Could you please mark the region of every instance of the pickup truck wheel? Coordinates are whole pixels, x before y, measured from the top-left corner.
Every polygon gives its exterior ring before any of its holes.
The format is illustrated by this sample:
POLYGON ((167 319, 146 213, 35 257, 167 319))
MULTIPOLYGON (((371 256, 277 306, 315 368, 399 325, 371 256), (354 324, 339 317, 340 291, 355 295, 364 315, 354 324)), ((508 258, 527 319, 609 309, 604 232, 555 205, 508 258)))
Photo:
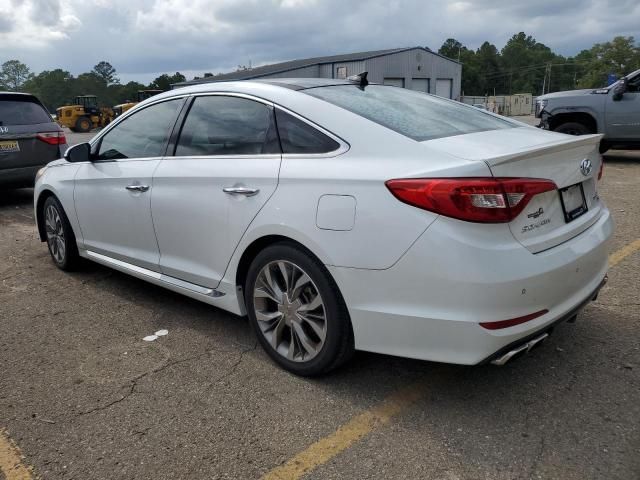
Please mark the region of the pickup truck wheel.
POLYGON ((556 132, 563 133, 576 136, 583 135, 592 133, 590 131, 584 124, 576 122, 569 122, 558 125, 554 130, 556 132))

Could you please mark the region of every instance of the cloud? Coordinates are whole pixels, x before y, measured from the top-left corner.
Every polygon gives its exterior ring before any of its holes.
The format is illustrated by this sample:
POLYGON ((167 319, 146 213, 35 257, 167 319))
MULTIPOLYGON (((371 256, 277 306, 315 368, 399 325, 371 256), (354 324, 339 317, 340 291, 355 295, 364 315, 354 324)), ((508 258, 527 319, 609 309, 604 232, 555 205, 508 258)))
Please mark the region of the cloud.
MULTIPOLYGON (((0 58, 10 56, 14 59, 27 52, 27 56, 38 58, 37 50, 43 51, 55 46, 58 41, 69 39, 73 31, 77 29, 81 22, 74 14, 67 0, 9 0, 11 1, 0 6, 0 19, 4 19, 4 22, 0 22, 0 58), (10 55, 11 51, 15 52, 14 56, 10 55)), ((21 57, 28 62, 28 58, 21 57)))
POLYGON ((18 57, 36 71, 61 67, 77 74, 89 70, 101 60, 107 60, 115 66, 123 79, 150 79, 161 72, 223 72, 250 62, 254 65, 292 59, 365 50, 421 45, 436 49, 449 37, 456 38, 471 48, 477 48, 486 39, 501 48, 514 33, 524 31, 561 54, 571 55, 598 42, 608 41, 616 35, 638 35, 640 22, 640 2, 632 0, 458 0, 447 2, 416 0, 371 0, 364 2, 341 0, 9 0, 0 1, 0 61, 18 57))

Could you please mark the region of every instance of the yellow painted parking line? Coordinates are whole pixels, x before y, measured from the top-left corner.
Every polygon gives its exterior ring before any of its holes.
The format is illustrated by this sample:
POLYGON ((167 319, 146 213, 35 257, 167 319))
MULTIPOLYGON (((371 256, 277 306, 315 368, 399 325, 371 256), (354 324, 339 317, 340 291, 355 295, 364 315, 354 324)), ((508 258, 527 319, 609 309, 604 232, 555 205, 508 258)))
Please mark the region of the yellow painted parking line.
POLYGON ((300 478, 319 466, 325 463, 370 433, 375 429, 389 422, 392 418, 400 413, 422 396, 424 385, 415 384, 393 394, 379 404, 363 412, 339 428, 332 434, 317 441, 282 465, 275 468, 263 476, 263 480, 292 480, 300 478))
POLYGON ((33 480, 32 469, 23 464, 23 458, 19 449, 10 439, 3 430, 0 430, 0 471, 6 480, 33 480))
POLYGON ((609 256, 609 262, 610 268, 618 264, 628 256, 639 250, 640 250, 640 238, 621 248, 609 256))

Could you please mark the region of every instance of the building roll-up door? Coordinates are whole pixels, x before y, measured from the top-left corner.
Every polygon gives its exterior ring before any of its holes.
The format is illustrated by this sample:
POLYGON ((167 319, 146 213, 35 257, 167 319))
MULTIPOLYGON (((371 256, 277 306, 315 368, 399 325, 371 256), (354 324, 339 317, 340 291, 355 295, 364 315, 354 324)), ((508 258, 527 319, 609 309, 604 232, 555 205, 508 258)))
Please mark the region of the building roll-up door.
POLYGON ((411 84, 411 89, 417 91, 423 92, 425 93, 429 93, 430 89, 429 88, 429 79, 423 78, 413 78, 411 84))
POLYGON ((399 87, 404 88, 404 78, 384 78, 383 83, 385 85, 399 87))
POLYGON ((435 94, 439 96, 447 98, 451 98, 452 92, 452 79, 436 79, 436 89, 435 94))

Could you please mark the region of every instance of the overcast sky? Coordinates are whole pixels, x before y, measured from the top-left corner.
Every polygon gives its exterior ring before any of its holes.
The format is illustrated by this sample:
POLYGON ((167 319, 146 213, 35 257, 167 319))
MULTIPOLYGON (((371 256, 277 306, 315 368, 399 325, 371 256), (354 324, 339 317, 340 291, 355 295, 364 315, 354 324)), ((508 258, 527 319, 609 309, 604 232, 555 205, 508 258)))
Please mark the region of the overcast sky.
POLYGON ((190 76, 208 71, 216 73, 232 70, 239 64, 254 65, 307 57, 379 49, 421 45, 437 50, 446 38, 453 37, 475 49, 486 39, 501 48, 513 33, 524 31, 563 55, 572 55, 596 42, 607 41, 617 35, 634 35, 640 41, 640 0, 474 0, 458 1, 410 0, 367 1, 336 0, 0 0, 0 62, 16 58, 28 64, 33 71, 62 68, 76 74, 88 71, 101 59, 114 64, 122 81, 136 79, 147 83, 160 73, 180 71, 190 76))

